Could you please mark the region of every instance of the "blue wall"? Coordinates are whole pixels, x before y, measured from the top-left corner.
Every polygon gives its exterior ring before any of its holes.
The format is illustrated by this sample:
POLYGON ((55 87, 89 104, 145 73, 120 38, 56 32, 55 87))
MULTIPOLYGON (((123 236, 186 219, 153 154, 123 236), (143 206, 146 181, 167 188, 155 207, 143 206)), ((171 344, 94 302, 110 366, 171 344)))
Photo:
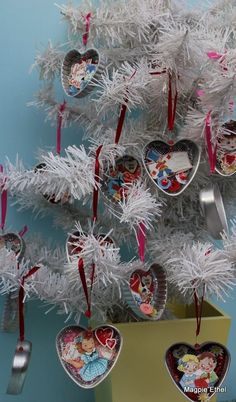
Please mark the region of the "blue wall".
MULTIPOLYGON (((54 0, 27 0, 15 1, 9 0, 1 3, 0 12, 0 47, 1 51, 0 64, 0 78, 1 96, 0 119, 1 124, 0 139, 0 162, 7 155, 14 161, 17 151, 29 166, 35 163, 35 153, 38 147, 55 144, 55 129, 44 123, 44 114, 32 108, 27 108, 26 104, 32 99, 39 86, 38 76, 36 72, 29 75, 29 68, 33 61, 36 49, 42 44, 46 44, 49 38, 58 43, 66 39, 65 25, 61 23, 58 9, 54 5, 54 0)), ((93 400, 92 393, 88 391, 82 391, 65 375, 57 360, 55 349, 54 340, 57 333, 64 325, 63 318, 52 313, 48 316, 44 315, 37 302, 28 303, 27 316, 27 331, 28 337, 33 343, 33 354, 28 376, 22 396, 14 397, 5 395, 0 398, 1 402, 11 402, 16 400, 20 402, 75 402, 80 401, 89 402, 93 400)), ((67 234, 52 232, 50 219, 34 221, 30 213, 18 213, 15 208, 9 208, 7 224, 18 231, 27 223, 31 231, 44 233, 45 237, 52 237, 63 244, 67 234)), ((7 386, 16 339, 16 334, 6 334, 0 333, 0 395, 4 394, 7 386)), ((236 358, 235 347, 233 343, 236 326, 235 302, 233 298, 223 305, 224 310, 233 317, 232 327, 229 346, 233 356, 231 370, 226 382, 228 389, 227 395, 222 395, 219 400, 236 398, 235 372, 236 368, 236 358)), ((74 129, 63 130, 63 146, 80 143, 81 132, 74 129)), ((192 4, 198 4, 196 0, 191 0, 192 4)))
MULTIPOLYGON (((34 60, 36 49, 46 44, 49 38, 54 42, 58 43, 66 40, 65 24, 60 23, 60 14, 53 0, 28 0, 14 1, 1 1, 0 12, 0 47, 1 51, 0 62, 0 79, 1 95, 0 118, 1 125, 0 134, 0 161, 4 160, 7 154, 11 160, 15 160, 17 152, 29 167, 35 164, 35 154, 38 147, 55 146, 55 129, 44 123, 45 114, 25 105, 31 101, 35 92, 39 89, 39 81, 36 71, 29 75, 29 70, 34 60)), ((17 334, 8 334, 0 333, 0 402, 17 402, 76 402, 80 401, 87 402, 93 402, 93 393, 89 391, 84 391, 74 384, 65 373, 57 359, 55 347, 55 338, 58 331, 65 326, 64 317, 59 317, 52 313, 46 316, 37 302, 29 302, 27 306, 27 338, 33 342, 33 350, 31 363, 23 394, 19 396, 11 396, 5 395, 11 369, 12 360, 16 344, 17 334)), ((9 208, 7 220, 7 226, 18 232, 26 223, 32 232, 39 232, 63 244, 67 234, 52 230, 51 222, 49 218, 42 220, 34 220, 30 212, 24 213, 18 213, 15 208, 9 208)), ((68 144, 79 144, 81 140, 81 134, 76 130, 67 129, 63 131, 63 139, 62 144, 65 148, 68 144)), ((3 297, 0 299, 0 318, 2 313, 3 297)))

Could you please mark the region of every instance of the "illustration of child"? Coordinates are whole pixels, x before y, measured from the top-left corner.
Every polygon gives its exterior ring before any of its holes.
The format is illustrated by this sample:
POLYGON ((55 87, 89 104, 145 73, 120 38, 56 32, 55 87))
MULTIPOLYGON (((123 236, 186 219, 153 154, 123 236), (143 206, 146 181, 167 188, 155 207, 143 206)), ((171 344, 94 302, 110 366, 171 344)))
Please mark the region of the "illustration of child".
POLYGON ((85 382, 90 382, 107 371, 108 365, 108 359, 99 356, 92 333, 88 332, 83 336, 81 336, 75 340, 76 342, 76 346, 77 350, 80 354, 80 360, 71 360, 70 363, 72 366, 80 370, 79 374, 85 382))
POLYGON ((231 174, 235 172, 236 170, 236 136, 235 134, 231 134, 229 135, 225 135, 222 137, 218 138, 218 146, 219 146, 217 155, 217 159, 219 160, 221 168, 225 174, 231 174))
POLYGON ((196 376, 197 378, 196 373, 199 367, 199 362, 197 356, 189 354, 185 354, 180 360, 179 358, 178 365, 177 369, 180 371, 184 373, 184 374, 179 382, 182 388, 189 387, 194 388, 196 387, 195 382, 196 376))
POLYGON ((214 386, 214 385, 218 379, 218 377, 214 371, 217 365, 217 360, 214 354, 210 352, 203 352, 202 354, 198 356, 199 364, 199 369, 197 375, 198 378, 195 381, 195 385, 196 387, 205 388, 209 387, 214 386))

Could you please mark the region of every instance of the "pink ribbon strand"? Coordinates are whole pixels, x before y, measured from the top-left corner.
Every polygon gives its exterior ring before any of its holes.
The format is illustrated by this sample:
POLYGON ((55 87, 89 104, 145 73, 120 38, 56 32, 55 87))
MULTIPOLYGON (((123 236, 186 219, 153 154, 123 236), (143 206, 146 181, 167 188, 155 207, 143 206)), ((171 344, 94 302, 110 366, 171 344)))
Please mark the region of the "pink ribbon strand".
POLYGON ((88 40, 89 36, 91 20, 92 15, 90 11, 84 18, 85 22, 85 33, 84 33, 82 38, 83 42, 83 44, 86 48, 88 40))
POLYGON ((142 263, 143 262, 145 261, 145 241, 146 237, 145 235, 146 231, 146 227, 144 223, 143 222, 139 224, 138 232, 137 236, 138 240, 138 247, 139 257, 142 263))
MULTIPOLYGON (((1 194, 1 224, 0 226, 1 230, 4 230, 6 220, 7 208, 7 190, 4 190, 4 186, 6 181, 6 178, 4 178, 0 186, 1 194)), ((4 169, 3 170, 3 165, 0 165, 0 173, 3 173, 4 169)))

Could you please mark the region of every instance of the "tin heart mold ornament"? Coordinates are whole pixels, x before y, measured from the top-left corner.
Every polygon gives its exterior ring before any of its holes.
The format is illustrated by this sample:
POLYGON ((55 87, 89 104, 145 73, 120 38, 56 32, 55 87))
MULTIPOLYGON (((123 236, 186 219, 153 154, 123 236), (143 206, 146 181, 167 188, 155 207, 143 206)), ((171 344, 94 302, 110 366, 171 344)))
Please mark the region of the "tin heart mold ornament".
POLYGON ((0 248, 4 247, 10 251, 14 251, 16 255, 18 261, 20 262, 23 257, 25 250, 25 243, 23 239, 18 234, 14 233, 5 233, 7 234, 0 235, 0 248))
POLYGON ((125 196, 128 189, 129 184, 133 183, 139 180, 141 177, 142 170, 139 161, 132 156, 126 155, 117 159, 116 162, 115 167, 109 167, 105 173, 103 177, 101 190, 106 197, 112 202, 117 203, 123 200, 125 196))
POLYGON ((228 225, 224 205, 220 191, 218 185, 214 184, 208 188, 201 190, 199 197, 201 210, 206 222, 207 229, 211 236, 215 239, 222 240, 222 232, 228 233, 228 225))
MULTIPOLYGON (((18 293, 14 291, 6 295, 0 327, 2 331, 7 332, 15 332, 18 324, 18 293)), ((7 233, 0 236, 0 249, 5 247, 8 250, 14 252, 17 260, 19 262, 21 261, 24 255, 25 249, 25 243, 23 239, 19 234, 15 233, 7 233)))
POLYGON ((180 194, 189 186, 195 175, 199 166, 201 153, 199 147, 192 141, 184 139, 175 143, 175 144, 170 141, 168 144, 160 140, 153 141, 146 145, 143 152, 143 164, 149 176, 158 188, 166 194, 172 196, 176 196, 180 194))
POLYGON ((148 271, 139 270, 135 270, 130 276, 129 285, 123 287, 123 294, 124 298, 135 315, 139 318, 146 320, 156 320, 160 319, 164 311, 166 303, 167 297, 167 285, 166 276, 165 272, 163 268, 157 264, 152 264, 148 271))
POLYGON ((236 173, 236 121, 232 120, 224 123, 222 127, 227 134, 222 133, 218 138, 217 142, 218 142, 217 150, 216 163, 216 171, 221 175, 226 177, 231 176, 236 173))
POLYGON ((61 330, 56 339, 56 347, 59 359, 65 371, 76 384, 83 388, 93 388, 103 381, 108 375, 116 363, 121 350, 123 341, 120 333, 114 326, 108 325, 102 325, 90 330, 80 326, 69 326, 61 330))
POLYGON ((217 392, 221 392, 221 385, 225 378, 230 365, 230 355, 227 349, 221 344, 214 342, 207 342, 200 345, 196 345, 196 347, 183 343, 178 343, 171 346, 166 353, 165 360, 167 369, 173 381, 179 390, 185 397, 191 401, 209 401, 217 392))
POLYGON ((64 58, 61 70, 61 80, 63 88, 65 92, 68 96, 78 98, 86 95, 91 92, 94 87, 94 82, 98 80, 104 70, 105 66, 105 59, 99 54, 97 50, 93 49, 89 49, 84 53, 80 53, 78 50, 74 49, 68 52, 64 58))

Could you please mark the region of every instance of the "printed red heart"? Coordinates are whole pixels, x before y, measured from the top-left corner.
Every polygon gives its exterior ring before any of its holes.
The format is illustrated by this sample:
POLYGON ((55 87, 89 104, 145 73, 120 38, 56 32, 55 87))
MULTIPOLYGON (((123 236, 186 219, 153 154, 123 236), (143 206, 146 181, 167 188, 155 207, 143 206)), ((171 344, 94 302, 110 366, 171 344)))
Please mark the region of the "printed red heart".
POLYGON ((113 350, 115 347, 117 342, 116 339, 112 338, 114 339, 107 339, 106 341, 106 345, 109 349, 113 350))
POLYGON ((122 338, 118 330, 114 326, 106 325, 97 327, 93 330, 89 330, 80 326, 69 326, 61 330, 57 336, 56 343, 57 353, 63 368, 73 381, 82 388, 93 388, 103 381, 110 373, 117 361, 122 347, 122 338), (98 343, 97 333, 104 342, 104 344, 98 343), (106 337, 114 337, 109 339, 106 337))
POLYGON ((109 328, 100 328, 95 331, 95 335, 97 339, 102 346, 107 346, 107 340, 109 340, 113 339, 113 330, 109 328))
POLYGON ((204 400, 209 401, 216 392, 223 392, 221 386, 226 376, 230 363, 230 355, 225 346, 215 342, 207 342, 203 344, 194 346, 183 343, 174 344, 167 350, 165 358, 166 366, 170 376, 179 390, 185 397, 191 401, 195 401, 204 400))

